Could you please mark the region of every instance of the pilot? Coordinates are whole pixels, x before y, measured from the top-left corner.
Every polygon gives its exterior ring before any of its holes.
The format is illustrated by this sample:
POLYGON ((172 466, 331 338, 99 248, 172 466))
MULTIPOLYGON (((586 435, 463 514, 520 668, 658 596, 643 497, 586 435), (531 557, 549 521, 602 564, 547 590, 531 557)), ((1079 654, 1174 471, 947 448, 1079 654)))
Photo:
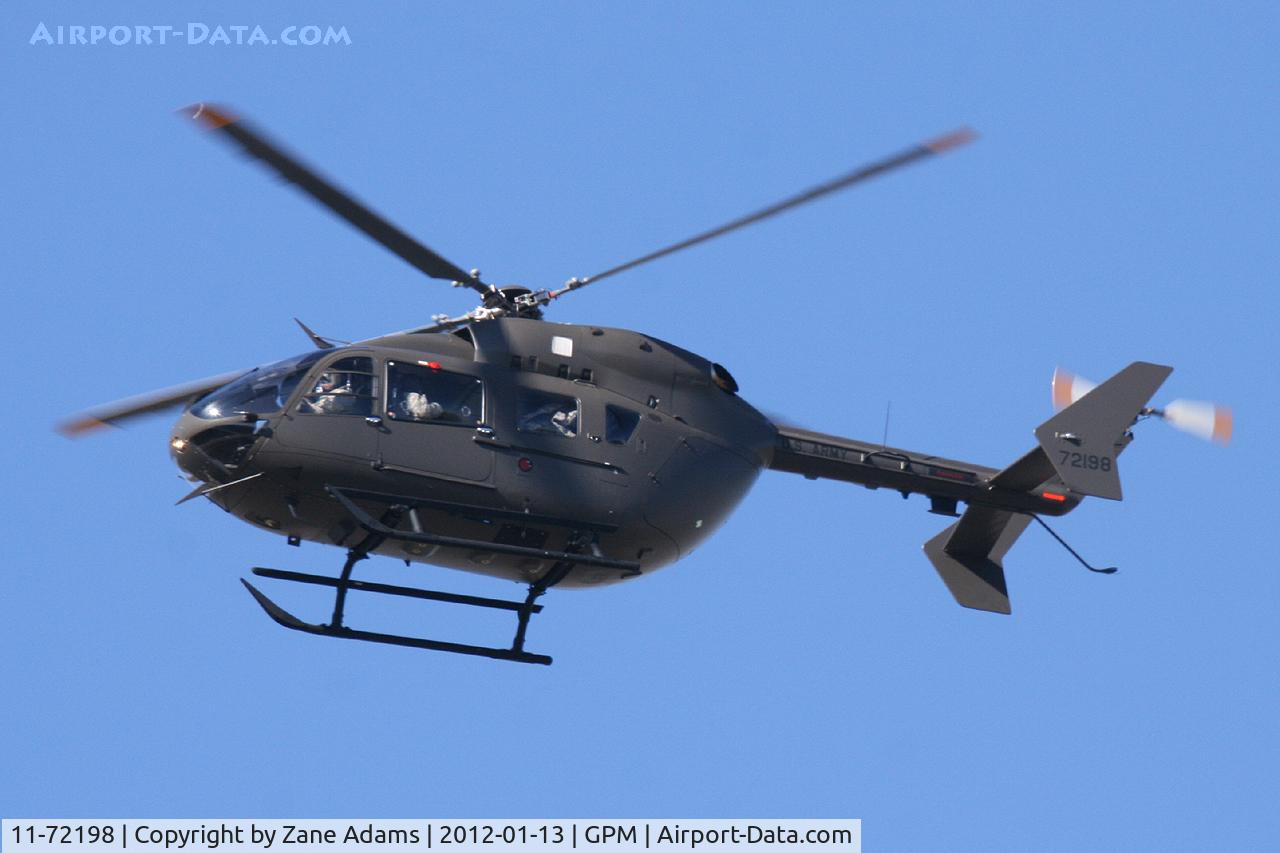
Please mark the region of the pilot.
POLYGON ((305 401, 309 411, 322 414, 345 414, 358 413, 359 401, 356 397, 348 374, 343 374, 326 371, 318 379, 313 392, 305 401))

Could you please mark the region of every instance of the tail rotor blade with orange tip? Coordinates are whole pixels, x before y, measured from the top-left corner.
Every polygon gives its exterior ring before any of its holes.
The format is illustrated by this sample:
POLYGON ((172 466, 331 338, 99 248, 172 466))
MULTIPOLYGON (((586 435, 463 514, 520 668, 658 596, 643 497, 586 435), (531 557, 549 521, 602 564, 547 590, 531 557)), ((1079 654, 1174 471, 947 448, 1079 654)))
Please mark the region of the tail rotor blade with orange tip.
POLYGON ((1230 443, 1233 430, 1233 414, 1230 408, 1217 404, 1206 402, 1182 400, 1174 400, 1157 413, 1171 426, 1207 441, 1212 441, 1224 446, 1230 443))
POLYGON ((1077 376, 1058 366, 1054 372, 1051 386, 1054 411, 1059 411, 1078 400, 1096 387, 1096 383, 1082 377, 1077 376))

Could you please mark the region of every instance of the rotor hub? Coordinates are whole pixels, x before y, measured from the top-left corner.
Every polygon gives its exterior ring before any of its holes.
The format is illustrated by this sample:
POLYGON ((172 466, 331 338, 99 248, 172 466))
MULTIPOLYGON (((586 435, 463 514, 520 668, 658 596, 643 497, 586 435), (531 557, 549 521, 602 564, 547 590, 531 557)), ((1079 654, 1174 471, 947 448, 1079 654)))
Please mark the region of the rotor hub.
POLYGON ((528 319, 542 319, 543 313, 534 293, 531 289, 516 285, 509 285, 496 288, 483 298, 483 303, 486 308, 495 309, 505 309, 510 312, 507 316, 514 316, 528 319))

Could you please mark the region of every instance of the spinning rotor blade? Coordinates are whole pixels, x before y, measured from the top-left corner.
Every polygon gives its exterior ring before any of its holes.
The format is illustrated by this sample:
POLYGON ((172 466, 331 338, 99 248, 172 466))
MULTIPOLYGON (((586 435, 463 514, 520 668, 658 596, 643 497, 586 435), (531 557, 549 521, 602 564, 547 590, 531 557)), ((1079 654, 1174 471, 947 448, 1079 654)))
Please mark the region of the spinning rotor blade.
MULTIPOLYGON (((1233 429, 1233 414, 1229 407, 1207 402, 1180 400, 1174 400, 1162 409, 1150 408, 1143 411, 1143 415, 1158 417, 1175 428, 1207 441, 1212 441, 1224 446, 1230 443, 1233 429)), ((1096 387, 1096 383, 1057 367, 1052 378, 1052 398, 1055 411, 1059 411, 1075 402, 1096 387)))
POLYGON ((976 138, 976 133, 967 127, 923 143, 878 161, 866 165, 766 207, 684 240, 585 278, 573 280, 561 290, 553 292, 553 296, 570 291, 761 221, 824 196, 847 188, 903 166, 966 144, 976 138))
POLYGON ((241 370, 203 379, 106 404, 58 425, 58 431, 68 437, 76 437, 107 426, 114 426, 136 417, 164 410, 197 398, 232 381, 246 372, 241 370))
POLYGON ((1082 377, 1077 376, 1058 366, 1054 372, 1051 386, 1053 407, 1056 412, 1075 402, 1096 387, 1096 383, 1082 377))
POLYGON ((298 160, 278 147, 246 123, 227 112, 206 104, 197 104, 179 111, 232 139, 249 154, 265 162, 283 177, 374 240, 425 274, 434 278, 457 282, 487 296, 492 292, 487 286, 415 239, 298 160))
POLYGON ((1224 446, 1230 443, 1233 429, 1233 416, 1230 408, 1212 403, 1182 400, 1174 400, 1155 413, 1172 426, 1207 441, 1212 441, 1224 446))

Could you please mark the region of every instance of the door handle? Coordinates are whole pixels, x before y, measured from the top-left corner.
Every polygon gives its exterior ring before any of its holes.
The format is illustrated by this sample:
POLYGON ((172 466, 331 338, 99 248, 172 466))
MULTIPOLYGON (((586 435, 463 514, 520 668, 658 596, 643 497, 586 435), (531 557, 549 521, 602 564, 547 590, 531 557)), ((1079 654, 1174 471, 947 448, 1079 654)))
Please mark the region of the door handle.
POLYGON ((380 426, 384 422, 380 416, 366 416, 364 419, 366 423, 372 426, 380 426))

